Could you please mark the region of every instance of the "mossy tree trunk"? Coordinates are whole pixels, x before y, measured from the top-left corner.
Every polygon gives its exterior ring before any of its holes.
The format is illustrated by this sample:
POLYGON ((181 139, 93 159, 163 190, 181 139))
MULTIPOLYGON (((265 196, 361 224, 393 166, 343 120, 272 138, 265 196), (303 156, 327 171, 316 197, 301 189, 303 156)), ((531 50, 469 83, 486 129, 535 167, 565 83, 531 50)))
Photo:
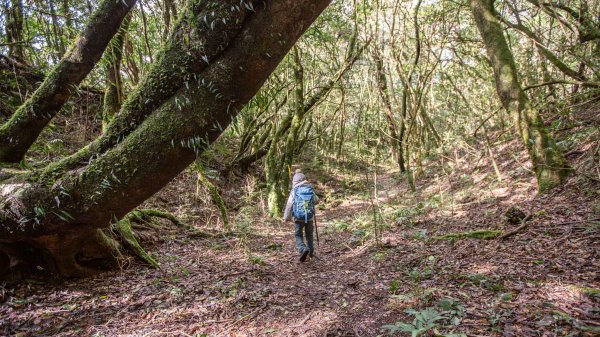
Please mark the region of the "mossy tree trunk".
POLYGON ((292 167, 296 158, 302 147, 306 142, 300 136, 303 129, 308 134, 310 130, 311 124, 306 125, 305 120, 309 112, 328 95, 335 85, 342 77, 352 67, 367 45, 357 48, 356 44, 357 30, 355 29, 350 41, 343 66, 335 75, 312 95, 305 97, 304 69, 298 49, 294 49, 291 55, 293 61, 292 64, 293 78, 295 86, 292 95, 292 111, 284 120, 280 127, 275 130, 266 153, 265 166, 265 175, 268 193, 267 202, 270 217, 279 217, 282 213, 290 183, 292 167))
POLYGON ((298 48, 291 53, 293 78, 295 86, 292 95, 291 113, 286 116, 279 128, 275 129, 269 143, 269 147, 265 154, 265 175, 268 192, 267 200, 270 217, 277 217, 281 215, 286 200, 288 190, 290 187, 291 169, 297 156, 305 142, 300 137, 302 130, 310 131, 310 125, 305 125, 305 119, 310 111, 324 99, 348 70, 352 67, 367 45, 357 48, 356 43, 357 31, 356 28, 350 41, 343 66, 333 77, 309 97, 305 97, 304 69, 298 48))
POLYGON ((58 21, 58 18, 55 6, 52 1, 48 1, 47 3, 52 25, 53 38, 55 43, 55 47, 57 51, 57 58, 61 57, 65 54, 66 50, 65 43, 64 38, 63 40, 64 35, 62 31, 61 26, 58 21))
POLYGON ((72 14, 70 10, 70 0, 62 0, 61 3, 60 11, 65 21, 65 35, 68 41, 69 40, 73 37, 74 26, 73 28, 73 25, 72 14))
POLYGON ((404 122, 402 118, 399 125, 393 112, 383 61, 382 57, 379 50, 375 49, 373 54, 375 59, 376 67, 377 86, 380 98, 381 98, 388 125, 390 132, 389 138, 391 145, 393 156, 396 160, 400 171, 403 174, 406 170, 404 161, 403 146, 403 142, 399 135, 403 134, 404 122))
MULTIPOLYGON (((246 5, 242 5, 236 0, 219 1, 193 0, 188 5, 188 9, 184 10, 164 47, 158 54, 148 73, 128 96, 120 110, 106 127, 105 132, 89 144, 73 154, 53 164, 50 171, 54 175, 85 165, 90 157, 100 155, 113 147, 134 130, 155 110, 167 99, 172 96, 183 86, 187 86, 199 79, 200 74, 208 68, 210 64, 217 60, 228 46, 228 42, 240 32, 242 25, 252 12, 251 9, 259 6, 259 0, 249 1, 246 5), (219 17, 220 21, 204 19, 206 17, 219 17), (218 23, 220 29, 214 29, 218 23)), ((179 105, 187 102, 178 102, 179 105)))
MULTIPOLYGON (((37 173, 5 179, 0 193, 1 200, 0 245, 14 245, 17 241, 19 249, 0 249, 0 255, 16 263, 20 256, 30 253, 47 257, 48 264, 61 265, 62 275, 67 270, 77 271, 81 266, 80 251, 90 245, 81 245, 81 238, 69 239, 69 254, 54 250, 67 242, 62 237, 109 227, 114 220, 121 218, 164 186, 191 163, 218 137, 261 86, 296 41, 328 4, 331 0, 294 0, 268 1, 259 6, 241 6, 235 0, 237 12, 243 11, 242 7, 248 7, 253 10, 242 20, 236 23, 234 31, 227 31, 231 26, 230 7, 224 12, 215 11, 214 24, 208 23, 215 35, 206 34, 206 30, 174 31, 168 44, 172 46, 178 36, 185 35, 192 44, 203 39, 206 43, 204 50, 206 54, 219 50, 206 60, 203 53, 190 53, 189 66, 200 71, 179 74, 184 80, 177 82, 163 80, 144 82, 137 92, 172 92, 170 96, 149 97, 156 100, 146 103, 154 106, 139 124, 117 143, 84 167, 62 173, 51 180, 39 179, 50 176, 45 172, 37 173), (42 243, 38 243, 41 237, 47 239, 42 243)), ((203 22, 203 10, 211 12, 224 3, 216 1, 189 1, 179 21, 192 20, 203 22)), ((165 77, 174 72, 172 68, 154 68, 165 77)), ((140 108, 147 109, 142 99, 140 108)))
POLYGON ((293 61, 292 66, 294 83, 290 129, 284 140, 282 135, 276 135, 277 138, 271 143, 265 164, 266 180, 268 191, 268 209, 270 217, 276 217, 280 216, 286 199, 286 191, 290 184, 290 178, 291 168, 295 156, 300 129, 302 128, 307 111, 304 100, 304 70, 298 49, 294 48, 292 54, 293 61))
POLYGON ((102 113, 102 127, 105 131, 107 126, 121 107, 123 99, 123 91, 121 69, 124 42, 128 31, 131 15, 128 15, 124 20, 118 33, 113 38, 109 44, 106 55, 106 87, 104 95, 104 101, 102 113))
MULTIPOLYGON (((403 148, 402 153, 404 157, 403 161, 404 163, 407 182, 412 192, 415 192, 416 190, 413 173, 410 162, 410 158, 411 152, 410 143, 407 141, 402 143, 403 148)), ((403 91, 401 105, 401 115, 403 123, 400 131, 399 138, 401 139, 405 139, 404 134, 405 136, 406 130, 405 122, 407 118, 409 106, 408 95, 408 85, 405 81, 403 84, 403 91)))
POLYGON ((117 32, 124 18, 136 2, 136 0, 125 0, 121 1, 103 0, 90 19, 85 29, 59 62, 50 72, 44 81, 24 104, 20 106, 7 122, 0 127, 0 162, 18 162, 22 160, 25 154, 44 128, 59 111, 65 103, 75 91, 77 87, 94 67, 111 39, 117 32))
POLYGON ((283 184, 283 181, 287 181, 289 185, 289 178, 288 171, 280 160, 282 158, 277 154, 280 150, 277 142, 272 142, 265 159, 265 177, 267 188, 267 203, 269 216, 273 217, 273 218, 281 216, 286 199, 286 192, 283 186, 288 186, 283 184))
POLYGON ((514 59, 504 36, 502 28, 497 18, 494 6, 494 0, 470 0, 470 5, 475 21, 482 38, 493 69, 497 92, 504 108, 513 117, 515 124, 523 143, 527 149, 536 175, 539 191, 546 191, 560 184, 567 175, 569 171, 561 151, 557 147, 544 125, 539 113, 532 105, 520 84, 514 59))
POLYGON ((5 25, 6 41, 8 48, 8 56, 22 62, 26 62, 24 48, 25 44, 23 30, 23 0, 11 0, 9 4, 7 3, 4 7, 6 23, 5 25))
POLYGON ((168 37, 171 30, 171 24, 172 18, 177 16, 177 8, 174 0, 163 0, 163 18, 165 25, 164 29, 164 33, 163 33, 165 38, 168 37))

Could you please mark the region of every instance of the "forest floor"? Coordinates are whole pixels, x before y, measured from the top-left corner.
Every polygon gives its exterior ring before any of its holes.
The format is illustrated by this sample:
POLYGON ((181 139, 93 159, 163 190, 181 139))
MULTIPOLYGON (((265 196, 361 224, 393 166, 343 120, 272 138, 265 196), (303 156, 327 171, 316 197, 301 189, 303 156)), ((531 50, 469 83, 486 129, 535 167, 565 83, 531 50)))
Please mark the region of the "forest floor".
MULTIPOLYGON (((159 233, 141 233, 145 245, 161 263, 161 269, 153 269, 134 260, 122 270, 60 284, 42 284, 33 280, 0 288, 0 335, 29 336, 372 336, 389 334, 382 326, 403 322, 429 329, 427 334, 481 336, 595 336, 600 332, 600 221, 585 221, 600 218, 600 185, 585 177, 581 155, 596 144, 581 142, 571 161, 577 171, 564 186, 539 196, 524 152, 513 156, 517 142, 505 141, 494 147, 502 181, 498 181, 487 158, 459 157, 447 158, 444 170, 426 169, 424 175, 417 178, 417 191, 412 193, 399 173, 384 167, 362 171, 368 164, 352 160, 308 166, 306 171, 323 197, 318 214, 320 241, 315 258, 300 264, 293 242, 293 224, 259 217, 264 211, 264 204, 239 206, 229 216, 236 235, 226 235, 216 228, 206 228, 206 213, 198 197, 193 172, 187 171, 146 204, 171 210, 188 222, 218 234, 211 238, 195 238, 180 230, 163 228, 159 233), (527 226, 505 240, 496 236, 518 228, 520 223, 507 224, 504 214, 514 206, 528 215, 527 226)), ((226 191, 226 195, 243 195, 259 190, 257 181, 247 179, 226 191)))

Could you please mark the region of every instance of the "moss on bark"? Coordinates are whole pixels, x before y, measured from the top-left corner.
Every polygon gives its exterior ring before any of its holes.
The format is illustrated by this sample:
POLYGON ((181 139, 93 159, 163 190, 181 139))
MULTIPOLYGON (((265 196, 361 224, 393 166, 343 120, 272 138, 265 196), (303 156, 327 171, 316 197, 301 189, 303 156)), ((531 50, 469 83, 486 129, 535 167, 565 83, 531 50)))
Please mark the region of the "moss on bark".
POLYGON ((494 0, 470 0, 471 9, 477 26, 483 39, 494 73, 497 92, 503 106, 511 115, 515 121, 515 125, 530 156, 540 192, 544 192, 560 184, 568 174, 569 169, 561 151, 557 147, 546 128, 537 110, 533 108, 519 81, 516 65, 511 51, 508 46, 500 24, 495 13, 494 0))
POLYGON ((124 95, 123 94, 123 90, 121 74, 121 67, 123 52, 123 48, 126 35, 128 31, 131 15, 128 15, 124 20, 119 31, 111 41, 107 49, 106 58, 107 58, 106 75, 106 87, 104 95, 104 101, 102 113, 102 126, 104 132, 107 126, 121 107, 124 95))
POLYGON ((114 231, 118 233, 118 234, 132 251, 135 255, 143 261, 156 268, 161 267, 157 260, 153 257, 141 246, 132 230, 132 224, 129 218, 127 217, 116 223, 113 227, 114 231))
POLYGON ((208 190, 212 200, 219 210, 224 229, 230 231, 231 229, 229 225, 228 213, 227 208, 218 188, 205 176, 204 169, 199 165, 196 166, 197 178, 197 183, 206 187, 208 190))
POLYGON ((104 0, 93 14, 81 35, 73 44, 62 59, 51 71, 30 98, 16 110, 9 120, 0 127, 0 162, 19 162, 47 124, 59 111, 81 82, 93 68, 100 58, 104 50, 113 36, 117 32, 122 20, 134 5, 136 0, 119 1, 109 0, 104 0))
MULTIPOLYGON (((166 100, 174 95, 183 88, 188 88, 197 82, 200 74, 216 61, 242 29, 245 22, 252 12, 248 6, 240 6, 240 2, 235 0, 219 1, 194 0, 189 2, 179 18, 165 47, 159 53, 148 74, 129 95, 118 113, 105 128, 104 134, 74 154, 54 163, 48 171, 55 175, 60 175, 63 171, 83 165, 92 157, 100 155, 112 147, 134 130, 154 111, 166 100)), ((256 5, 258 1, 249 2, 256 5)))
MULTIPOLYGON (((11 193, 11 198, 1 198, 4 213, 0 226, 0 236, 3 242, 68 232, 77 233, 96 228, 107 228, 114 219, 120 219, 164 186, 198 157, 223 131, 239 111, 259 89, 287 52, 300 36, 327 5, 329 0, 285 0, 254 7, 254 11, 237 34, 226 41, 226 45, 213 61, 209 63, 201 73, 190 77, 188 84, 178 88, 174 94, 156 103, 158 107, 120 141, 84 168, 59 175, 50 182, 37 180, 35 174, 29 177, 31 182, 13 187, 18 194, 11 193)), ((162 81, 155 84, 167 91, 172 83, 162 81)), ((170 69, 161 69, 165 74, 170 69)))

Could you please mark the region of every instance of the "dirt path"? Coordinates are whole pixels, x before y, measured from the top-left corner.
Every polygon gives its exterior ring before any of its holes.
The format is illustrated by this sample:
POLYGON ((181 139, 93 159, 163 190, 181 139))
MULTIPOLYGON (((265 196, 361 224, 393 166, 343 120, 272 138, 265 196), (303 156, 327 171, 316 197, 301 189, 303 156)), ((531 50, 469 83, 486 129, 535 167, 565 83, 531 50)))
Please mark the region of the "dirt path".
MULTIPOLYGON (((39 336, 376 336, 381 334, 380 326, 402 320, 409 322, 413 319, 403 312, 408 308, 421 309, 434 306, 443 298, 456 299, 462 309, 457 311, 458 325, 442 328, 446 332, 464 332, 471 336, 565 336, 570 333, 591 334, 575 328, 576 324, 592 326, 598 322, 598 297, 586 297, 579 289, 598 286, 598 247, 594 240, 573 226, 548 227, 542 220, 560 215, 561 207, 538 216, 526 234, 504 241, 467 239, 454 242, 427 240, 436 234, 478 228, 477 223, 496 224, 504 208, 495 200, 454 209, 416 218, 411 224, 388 228, 383 237, 383 248, 361 242, 362 232, 344 227, 344 223, 360 222, 370 212, 371 202, 364 194, 347 196, 341 204, 321 210, 321 241, 316 258, 300 264, 297 260, 291 224, 272 222, 252 225, 261 230, 257 233, 210 239, 190 239, 180 232, 165 234, 162 242, 153 248, 163 267, 155 270, 135 264, 119 272, 102 275, 95 278, 53 286, 25 282, 17 286, 3 289, 0 313, 0 335, 39 336)), ((400 188, 391 174, 379 177, 379 204, 393 203, 409 193, 400 188)), ((583 217, 586 210, 573 209, 568 218, 583 217)), ((546 206, 531 203, 532 212, 546 206)), ((565 193, 561 198, 569 200, 578 196, 565 193)), ((559 199, 545 201, 556 206, 559 199)))
POLYGON ((321 242, 317 249, 318 256, 304 263, 299 263, 293 242, 293 225, 276 223, 266 227, 265 234, 246 238, 250 254, 238 238, 222 238, 215 240, 191 240, 178 234, 165 240, 157 249, 163 267, 159 270, 153 270, 140 265, 125 269, 121 272, 57 286, 35 285, 24 285, 4 290, 7 301, 2 308, 2 333, 8 335, 106 335, 190 335, 203 333, 225 336, 263 335, 267 334, 312 336, 323 335, 366 335, 378 328, 382 314, 374 314, 387 294, 387 286, 378 276, 377 266, 368 256, 369 246, 359 246, 348 242, 348 233, 327 233, 324 226, 342 213, 349 218, 369 207, 368 202, 350 199, 332 210, 320 211, 321 242), (350 320, 355 322, 351 328, 345 327, 350 320), (248 259, 247 255, 257 256, 255 260, 248 259))

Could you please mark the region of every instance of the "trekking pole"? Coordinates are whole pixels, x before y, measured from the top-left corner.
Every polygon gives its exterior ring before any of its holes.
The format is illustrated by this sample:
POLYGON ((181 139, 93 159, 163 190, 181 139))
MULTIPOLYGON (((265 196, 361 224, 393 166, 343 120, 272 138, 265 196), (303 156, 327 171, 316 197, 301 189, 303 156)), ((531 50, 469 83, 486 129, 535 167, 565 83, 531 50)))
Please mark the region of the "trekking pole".
POLYGON ((315 230, 316 234, 318 248, 320 246, 318 230, 317 222, 316 211, 314 217, 315 230))

